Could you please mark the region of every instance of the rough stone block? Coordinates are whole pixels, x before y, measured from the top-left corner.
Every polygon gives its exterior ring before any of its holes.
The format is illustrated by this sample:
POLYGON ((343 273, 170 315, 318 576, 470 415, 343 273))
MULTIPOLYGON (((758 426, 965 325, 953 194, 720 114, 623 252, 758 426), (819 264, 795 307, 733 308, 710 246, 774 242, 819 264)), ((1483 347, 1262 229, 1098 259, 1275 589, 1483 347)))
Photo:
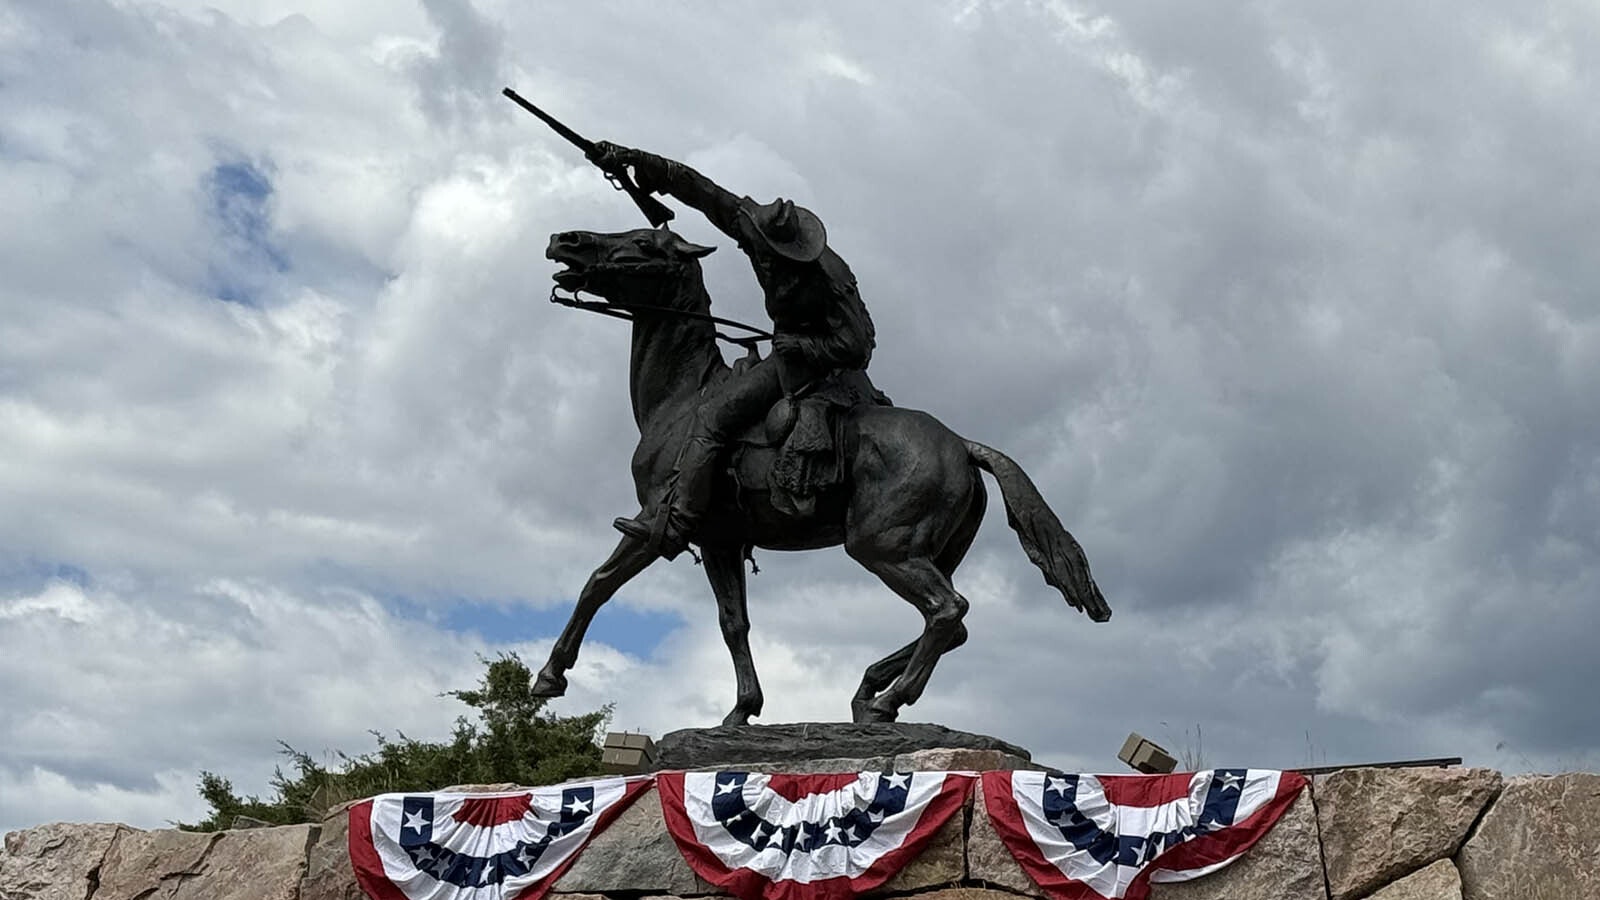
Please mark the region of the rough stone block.
POLYGON ((1502 788, 1501 775, 1491 769, 1453 768, 1386 769, 1378 768, 1349 769, 1316 778, 1314 786, 1331 900, 1355 900, 1390 882, 1455 853, 1480 813, 1502 788))
POLYGON ((958 810, 933 836, 928 845, 897 874, 872 894, 879 895, 906 893, 941 885, 956 885, 963 881, 966 871, 966 815, 971 809, 970 803, 962 810, 958 810))
POLYGON ((958 887, 932 891, 916 895, 917 900, 1017 900, 1015 895, 1004 891, 978 887, 958 887))
POLYGON ((710 768, 773 774, 830 774, 869 771, 889 771, 895 769, 895 757, 884 756, 867 759, 834 758, 800 761, 781 761, 748 763, 710 768))
POLYGON ((1436 861, 1428 866, 1382 888, 1366 900, 1463 900, 1461 878, 1454 864, 1449 859, 1436 861))
POLYGON ((308 853, 307 872, 301 886, 300 900, 365 900, 365 896, 356 881, 347 847, 342 843, 321 843, 314 845, 308 853))
POLYGON ((99 889, 93 895, 100 900, 128 900, 152 896, 166 897, 185 877, 195 877, 214 843, 221 838, 221 833, 196 833, 171 830, 131 831, 120 834, 109 850, 101 868, 99 889))
POLYGON ((995 831, 986 810, 981 779, 975 791, 975 799, 967 841, 967 866, 968 878, 1014 891, 1036 895, 1042 894, 1038 887, 1020 866, 995 831))
POLYGON ((306 868, 307 852, 318 833, 317 826, 297 825, 206 834, 167 830, 122 833, 112 845, 101 870, 99 888, 93 894, 93 900, 142 900, 151 896, 166 900, 297 900, 306 868))
POLYGON ((308 850, 307 869, 301 885, 300 900, 366 900, 356 881, 348 850, 348 808, 359 800, 337 806, 323 818, 319 838, 308 850))
POLYGON ((682 897, 715 894, 716 888, 695 876, 684 861, 675 843, 666 830, 656 789, 652 787, 627 808, 605 831, 595 837, 569 870, 553 887, 559 893, 660 893, 682 897))
POLYGON ((1226 868, 1187 882, 1152 885, 1151 900, 1326 900, 1316 814, 1310 790, 1304 791, 1271 831, 1241 858, 1226 868))
POLYGON ((308 852, 320 830, 312 824, 224 832, 206 860, 206 870, 201 877, 184 885, 171 896, 174 900, 297 900, 301 882, 307 870, 308 852))
POLYGON ((902 772, 929 771, 1009 771, 1021 769, 1035 770, 1044 768, 1025 757, 995 749, 962 749, 938 748, 921 750, 898 754, 892 758, 892 769, 902 772))
POLYGON ((1466 900, 1512 900, 1516 898, 1600 898, 1600 774, 1574 773, 1555 776, 1520 776, 1511 778, 1457 858, 1466 900))
POLYGON ((119 834, 131 830, 124 826, 113 824, 76 824, 56 823, 8 833, 4 840, 4 851, 0 855, 0 898, 7 900, 83 900, 89 895, 105 856, 119 834))

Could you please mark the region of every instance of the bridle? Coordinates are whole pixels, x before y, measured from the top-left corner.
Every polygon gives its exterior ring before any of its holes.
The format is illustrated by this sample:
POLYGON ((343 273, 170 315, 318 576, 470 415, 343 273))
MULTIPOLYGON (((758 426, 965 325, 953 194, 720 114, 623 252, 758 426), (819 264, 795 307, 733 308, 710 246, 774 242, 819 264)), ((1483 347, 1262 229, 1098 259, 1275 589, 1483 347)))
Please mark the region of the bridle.
POLYGON ((762 341, 772 340, 773 335, 769 332, 734 320, 699 312, 644 304, 586 300, 580 299, 581 288, 571 290, 571 296, 561 296, 559 287, 552 287, 549 299, 552 303, 634 322, 640 312, 706 321, 718 325, 728 326, 750 332, 750 336, 738 337, 714 331, 715 338, 749 349, 762 341))

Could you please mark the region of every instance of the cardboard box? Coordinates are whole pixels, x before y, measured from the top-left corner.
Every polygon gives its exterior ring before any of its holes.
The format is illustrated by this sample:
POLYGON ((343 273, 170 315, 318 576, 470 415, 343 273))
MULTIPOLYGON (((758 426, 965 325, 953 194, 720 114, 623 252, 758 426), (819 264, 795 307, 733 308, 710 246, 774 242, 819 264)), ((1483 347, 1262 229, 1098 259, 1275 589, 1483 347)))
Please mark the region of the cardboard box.
POLYGON ((626 749, 636 749, 644 751, 650 758, 655 759, 655 746, 652 740, 648 735, 623 732, 624 733, 608 733, 605 740, 604 746, 626 749))
POLYGON ((649 770, 649 762, 640 749, 607 747, 602 749, 602 773, 610 775, 622 775, 641 774, 649 770))
POLYGON ((1173 772, 1177 766, 1177 761, 1161 747, 1135 733, 1130 733, 1117 757, 1137 771, 1147 774, 1164 774, 1173 772))
POLYGON ((653 741, 648 735, 622 732, 606 734, 602 749, 602 769, 605 774, 640 774, 653 770, 657 755, 656 748, 653 741))

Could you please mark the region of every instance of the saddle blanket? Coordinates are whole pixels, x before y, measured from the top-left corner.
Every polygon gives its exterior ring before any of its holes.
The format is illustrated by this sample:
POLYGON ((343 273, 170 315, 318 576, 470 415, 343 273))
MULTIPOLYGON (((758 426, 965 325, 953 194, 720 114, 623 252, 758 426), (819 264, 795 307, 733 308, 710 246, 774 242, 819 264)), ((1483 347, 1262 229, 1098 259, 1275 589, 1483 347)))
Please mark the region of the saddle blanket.
POLYGON ((1081 775, 1033 771, 983 773, 984 801, 993 826, 1016 860, 1041 888, 1055 900, 1142 900, 1149 895, 1149 883, 1187 881, 1229 865, 1263 837, 1294 802, 1307 780, 1297 773, 1254 769, 1216 769, 1190 773, 1150 776, 1081 775))

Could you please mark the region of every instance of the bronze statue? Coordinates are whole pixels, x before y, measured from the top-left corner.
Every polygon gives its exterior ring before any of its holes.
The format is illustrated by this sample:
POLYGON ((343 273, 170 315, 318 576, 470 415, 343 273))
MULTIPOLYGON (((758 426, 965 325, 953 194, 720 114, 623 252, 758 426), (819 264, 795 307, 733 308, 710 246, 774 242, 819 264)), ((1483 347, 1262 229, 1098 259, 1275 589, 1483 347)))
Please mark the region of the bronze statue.
POLYGON ((874 342, 873 328, 848 267, 827 245, 822 223, 810 212, 785 200, 763 205, 731 193, 683 164, 615 145, 582 143, 587 156, 624 182, 631 166, 635 200, 662 191, 700 210, 750 256, 774 323, 773 353, 726 365, 716 344, 719 337, 698 261, 714 249, 688 242, 664 227, 609 234, 575 231, 553 235, 546 256, 564 266, 554 277, 558 288, 602 299, 565 302, 633 319, 629 393, 640 438, 631 465, 641 512, 616 523, 624 535, 608 559, 590 577, 533 688, 542 697, 560 696, 592 616, 620 587, 659 558, 674 556, 692 542, 699 547, 737 677, 736 703, 723 724, 745 724, 762 709, 762 693, 749 649, 744 561, 753 549, 796 550, 839 546, 920 612, 926 624, 920 637, 868 667, 851 704, 855 722, 892 721, 921 695, 939 657, 966 642, 966 602, 949 581, 975 537, 987 503, 980 468, 995 476, 1012 526, 1028 556, 1071 605, 1102 622, 1112 613, 1091 576, 1086 557, 1018 465, 999 451, 961 438, 925 412, 891 406, 864 373, 874 342))
MULTIPOLYGON (((623 518, 615 522, 620 531, 650 540, 669 560, 682 550, 710 506, 714 467, 734 434, 766 416, 780 398, 792 400, 821 386, 825 379, 866 370, 875 341, 873 324, 859 295, 853 272, 827 244, 824 226, 812 212, 782 198, 765 206, 727 191, 688 166, 647 153, 602 142, 599 163, 604 167, 629 166, 642 190, 669 194, 701 212, 720 230, 734 239, 751 261, 774 326, 772 355, 756 361, 717 391, 708 391, 693 413, 689 436, 681 451, 669 500, 649 521, 623 518)), ((796 500, 805 504, 822 484, 796 484, 796 500)))

